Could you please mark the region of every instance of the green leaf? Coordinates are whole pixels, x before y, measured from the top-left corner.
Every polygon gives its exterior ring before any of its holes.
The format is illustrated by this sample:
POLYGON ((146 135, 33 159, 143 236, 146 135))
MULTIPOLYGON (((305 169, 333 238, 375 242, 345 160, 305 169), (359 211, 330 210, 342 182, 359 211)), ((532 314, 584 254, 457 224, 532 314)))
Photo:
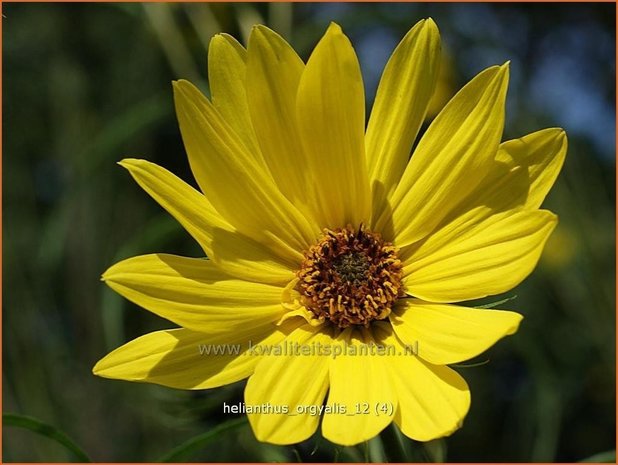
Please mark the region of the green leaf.
POLYGON ((445 440, 441 439, 437 439, 423 443, 423 446, 428 457, 431 462, 437 463, 441 463, 446 461, 446 454, 447 448, 445 440))
POLYGON ((333 459, 333 463, 335 463, 339 462, 339 459, 341 450, 339 447, 335 447, 334 452, 335 450, 335 453, 333 459))
POLYGON ((387 459, 383 442, 379 435, 367 441, 368 447, 368 462, 377 463, 386 463, 387 459))
POLYGON ((301 456, 300 453, 296 447, 293 447, 292 450, 295 457, 297 463, 302 463, 303 461, 301 456))
POLYGON ((461 368, 469 368, 482 366, 488 364, 491 360, 487 359, 482 361, 466 364, 453 364, 449 365, 450 367, 461 368))
POLYGON ((240 427, 248 423, 247 417, 242 417, 225 422, 206 432, 196 436, 188 440, 175 448, 167 454, 161 457, 157 462, 179 462, 191 454, 200 449, 206 444, 217 437, 220 433, 240 427))
POLYGON ((32 417, 8 413, 3 414, 3 425, 8 426, 26 429, 53 440, 62 445, 74 455, 78 462, 92 462, 87 455, 78 445, 63 432, 51 425, 44 423, 39 420, 32 417))
POLYGON ((580 461, 580 463, 592 463, 590 462, 597 463, 616 463, 616 450, 610 450, 604 452, 598 453, 580 461))
POLYGON ((487 309, 494 308, 507 302, 515 299, 519 296, 516 295, 515 295, 508 297, 499 301, 494 302, 487 304, 477 306, 474 308, 478 308, 487 309))
POLYGON ((412 446, 413 442, 404 436, 394 422, 381 433, 381 435, 388 460, 384 460, 384 462, 413 462, 412 446))

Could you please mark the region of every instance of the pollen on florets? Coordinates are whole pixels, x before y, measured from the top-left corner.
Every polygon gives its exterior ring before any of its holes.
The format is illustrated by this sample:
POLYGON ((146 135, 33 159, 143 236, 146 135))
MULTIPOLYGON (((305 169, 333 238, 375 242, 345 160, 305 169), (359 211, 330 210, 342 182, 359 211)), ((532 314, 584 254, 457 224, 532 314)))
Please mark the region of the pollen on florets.
POLYGON ((385 319, 390 314, 393 303, 402 295, 402 265, 397 255, 398 251, 392 244, 383 240, 379 234, 367 230, 361 225, 358 229, 347 228, 332 230, 325 229, 319 241, 305 252, 301 267, 297 274, 299 279, 298 285, 303 305, 319 319, 330 322, 340 328, 345 328, 351 325, 361 325, 368 327, 372 321, 385 319))

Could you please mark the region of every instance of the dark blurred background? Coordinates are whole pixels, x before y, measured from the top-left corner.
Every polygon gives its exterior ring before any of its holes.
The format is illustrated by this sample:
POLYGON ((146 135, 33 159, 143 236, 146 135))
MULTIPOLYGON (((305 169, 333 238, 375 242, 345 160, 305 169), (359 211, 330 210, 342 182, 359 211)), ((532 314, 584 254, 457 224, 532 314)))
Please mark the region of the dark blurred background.
MULTIPOLYGON (((458 461, 577 461, 615 448, 615 4, 342 4, 19 4, 3 3, 3 411, 32 416, 65 432, 96 461, 154 461, 177 445, 224 422, 221 403, 242 400, 243 383, 209 391, 185 392, 156 386, 100 379, 90 374, 92 365, 110 350, 139 335, 171 325, 121 299, 98 280, 103 270, 120 259, 142 253, 161 252, 200 256, 201 251, 191 238, 114 163, 125 157, 142 157, 161 164, 193 184, 174 114, 170 80, 187 77, 207 92, 207 43, 213 34, 225 30, 244 42, 253 23, 266 23, 287 38, 305 60, 331 20, 341 24, 359 53, 370 105, 382 68, 398 40, 421 18, 432 16, 441 30, 444 55, 443 72, 431 112, 432 116, 456 90, 484 67, 512 60, 505 141, 545 127, 562 126, 569 135, 569 150, 563 172, 545 204, 561 218, 534 275, 506 296, 519 295, 505 306, 526 316, 518 335, 505 339, 476 361, 489 363, 459 369, 471 386, 473 402, 463 428, 448 439, 421 447, 427 459, 458 461)), ((391 429, 364 448, 336 448, 317 436, 295 448, 258 444, 246 424, 225 432, 186 459, 209 461, 302 461, 397 460, 387 438, 397 434, 391 429)), ((75 458, 58 444, 24 429, 4 426, 3 461, 67 461, 75 458)))

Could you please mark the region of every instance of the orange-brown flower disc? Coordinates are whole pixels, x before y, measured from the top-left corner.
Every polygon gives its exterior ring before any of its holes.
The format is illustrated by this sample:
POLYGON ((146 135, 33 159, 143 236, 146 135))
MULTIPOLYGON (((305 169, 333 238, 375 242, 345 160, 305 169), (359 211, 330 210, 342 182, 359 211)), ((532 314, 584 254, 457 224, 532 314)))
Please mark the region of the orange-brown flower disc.
POLYGON ((398 249, 390 243, 383 240, 379 234, 366 230, 362 225, 357 229, 348 228, 333 230, 325 230, 321 239, 304 253, 305 258, 298 273, 299 287, 303 303, 319 320, 328 321, 342 329, 352 325, 361 325, 368 327, 372 321, 385 319, 390 314, 393 303, 402 295, 402 265, 397 255, 398 249))

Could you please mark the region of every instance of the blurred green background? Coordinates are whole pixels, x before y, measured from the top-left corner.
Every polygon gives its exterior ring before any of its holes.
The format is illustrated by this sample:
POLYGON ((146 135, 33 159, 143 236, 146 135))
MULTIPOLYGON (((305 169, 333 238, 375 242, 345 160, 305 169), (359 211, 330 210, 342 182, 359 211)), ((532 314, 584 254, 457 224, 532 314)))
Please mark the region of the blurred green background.
MULTIPOLYGON (((340 23, 354 44, 361 61, 370 105, 384 63, 399 39, 420 19, 431 15, 441 29, 445 59, 435 109, 483 67, 512 60, 505 140, 545 127, 564 126, 569 136, 569 150, 563 172, 545 205, 559 214, 560 222, 534 275, 512 293, 519 297, 505 305, 526 315, 518 335, 505 339, 477 361, 490 363, 459 369, 471 385, 473 402, 463 428, 445 441, 422 446, 400 439, 392 428, 366 446, 339 449, 316 437, 294 448, 258 444, 246 423, 235 426, 181 459, 211 461, 447 460, 452 461, 577 461, 615 448, 615 4, 340 4, 3 4, 3 411, 32 416, 65 432, 95 461, 155 461, 180 444, 231 419, 222 413, 222 403, 241 401, 243 383, 209 391, 185 392, 149 385, 99 379, 90 374, 92 365, 110 350, 139 335, 170 325, 120 298, 99 281, 102 271, 121 258, 158 251, 200 257, 200 247, 114 163, 129 155, 157 162, 193 184, 174 114, 170 80, 187 77, 208 92, 206 49, 211 35, 224 30, 245 41, 252 24, 265 23, 287 37, 305 60, 331 19, 340 23)), ((68 461, 76 457, 55 442, 23 429, 5 425, 3 432, 3 461, 68 461)))

